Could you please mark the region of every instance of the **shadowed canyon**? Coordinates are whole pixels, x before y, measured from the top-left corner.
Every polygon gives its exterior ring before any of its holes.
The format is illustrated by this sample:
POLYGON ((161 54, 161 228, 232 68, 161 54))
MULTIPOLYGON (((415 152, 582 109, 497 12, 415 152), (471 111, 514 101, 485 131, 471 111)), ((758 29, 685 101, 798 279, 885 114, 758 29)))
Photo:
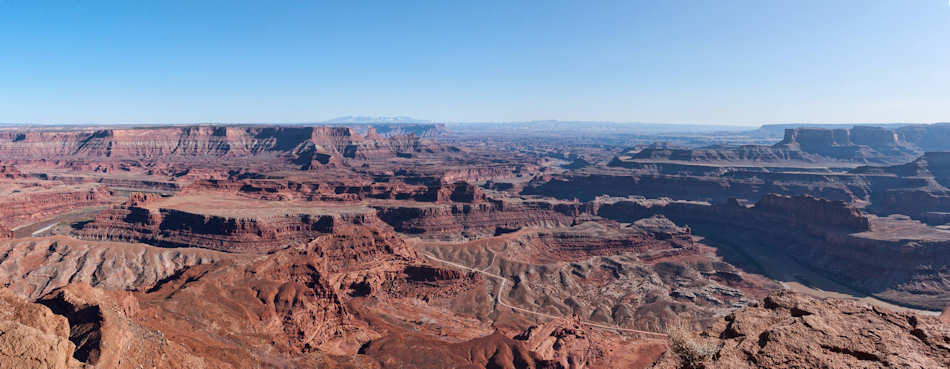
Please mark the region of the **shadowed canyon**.
POLYGON ((742 132, 665 133, 557 132, 531 125, 508 131, 438 123, 344 123, 333 125, 23 126, 0 128, 0 367, 31 368, 861 368, 950 368, 950 311, 940 315, 950 303, 950 124, 818 126, 769 126, 742 132))

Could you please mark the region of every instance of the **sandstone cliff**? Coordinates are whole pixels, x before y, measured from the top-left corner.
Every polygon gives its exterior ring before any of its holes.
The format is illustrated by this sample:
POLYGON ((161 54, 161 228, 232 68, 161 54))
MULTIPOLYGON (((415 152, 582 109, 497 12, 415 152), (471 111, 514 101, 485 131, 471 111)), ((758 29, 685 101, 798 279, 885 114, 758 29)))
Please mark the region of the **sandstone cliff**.
POLYGON ((845 203, 818 199, 805 196, 786 197, 769 195, 751 208, 737 203, 710 204, 698 202, 634 199, 607 199, 595 202, 596 215, 620 221, 631 221, 660 213, 677 223, 689 225, 693 233, 714 241, 723 249, 757 258, 779 258, 787 261, 773 268, 759 269, 759 273, 786 280, 804 272, 787 275, 773 274, 771 269, 786 269, 785 264, 815 271, 835 282, 833 289, 843 290, 848 293, 863 293, 903 305, 939 311, 950 301, 948 274, 950 262, 950 235, 917 222, 900 218, 867 218, 845 203))
POLYGON ((87 367, 72 357, 76 346, 69 340, 70 328, 67 321, 64 317, 56 315, 44 306, 27 302, 4 288, 0 288, 0 367, 7 368, 40 369, 73 369, 85 368, 87 367))
POLYGON ((292 245, 305 243, 323 234, 330 233, 341 224, 372 224, 378 222, 371 209, 359 206, 350 208, 326 207, 315 207, 305 203, 285 204, 274 202, 243 200, 232 197, 222 197, 209 199, 204 196, 179 196, 163 200, 150 199, 146 201, 133 195, 131 200, 100 213, 94 220, 75 232, 79 238, 95 240, 116 240, 138 242, 165 247, 199 247, 229 252, 266 253, 292 245))
POLYGON ((421 235, 432 238, 482 237, 505 233, 527 226, 553 226, 572 223, 575 217, 569 213, 561 212, 555 202, 535 201, 492 200, 487 202, 480 202, 471 204, 455 203, 440 205, 420 205, 393 206, 379 205, 375 206, 378 217, 399 232, 421 235))
POLYGON ((950 215, 946 210, 950 205, 950 152, 928 152, 912 162, 900 165, 881 167, 866 166, 857 168, 851 172, 873 178, 871 198, 873 207, 876 212, 883 214, 899 213, 937 224, 942 224, 950 221, 950 215))
POLYGON ((212 368, 227 367, 223 363, 210 358, 199 357, 178 343, 168 341, 162 331, 144 327, 130 318, 140 312, 141 307, 131 293, 122 291, 105 291, 93 288, 83 283, 69 285, 53 291, 37 300, 38 304, 46 306, 54 313, 67 319, 69 339, 76 347, 73 357, 91 367, 125 369, 146 368, 212 368))
POLYGON ((108 204, 114 201, 109 190, 102 186, 88 185, 66 186, 54 186, 50 184, 48 188, 38 186, 34 187, 17 184, 8 184, 7 186, 21 188, 0 199, 0 222, 11 228, 20 225, 27 224, 60 214, 86 207, 96 206, 108 204))
POLYGON ((769 194, 755 204, 754 210, 783 218, 775 222, 785 222, 792 225, 798 225, 803 227, 831 229, 840 229, 850 232, 862 232, 870 230, 870 222, 868 218, 860 213, 860 211, 850 206, 845 201, 831 201, 807 195, 793 197, 769 194))
POLYGON ((11 130, 0 132, 0 156, 12 162, 39 162, 68 167, 72 162, 99 161, 115 162, 124 160, 135 161, 178 161, 199 158, 206 160, 236 159, 241 160, 270 159, 285 159, 307 169, 346 159, 379 159, 409 156, 433 150, 413 135, 372 136, 367 138, 358 134, 351 128, 323 126, 312 127, 298 126, 187 126, 179 127, 122 128, 91 130, 11 130))
MULTIPOLYGON (((634 167, 641 162, 651 160, 707 163, 754 163, 772 165, 779 163, 823 163, 827 162, 892 164, 906 162, 924 151, 914 143, 904 139, 919 141, 916 137, 901 134, 901 132, 885 128, 869 126, 856 126, 852 128, 831 129, 812 127, 789 128, 785 130, 784 138, 773 146, 759 145, 716 145, 692 149, 659 147, 632 148, 614 159, 609 165, 620 167, 634 167)), ((949 145, 943 145, 946 149, 950 149, 949 145)))

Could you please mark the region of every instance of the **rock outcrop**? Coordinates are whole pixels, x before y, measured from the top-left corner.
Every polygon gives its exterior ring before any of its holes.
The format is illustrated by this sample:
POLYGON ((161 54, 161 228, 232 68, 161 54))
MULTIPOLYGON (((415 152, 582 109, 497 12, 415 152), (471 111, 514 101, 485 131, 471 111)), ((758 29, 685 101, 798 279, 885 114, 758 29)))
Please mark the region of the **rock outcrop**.
MULTIPOLYGON (((553 226, 571 224, 575 218, 570 211, 571 206, 559 206, 558 202, 535 201, 492 200, 492 201, 472 203, 455 203, 435 205, 420 204, 388 206, 384 205, 374 206, 378 217, 399 232, 434 238, 480 237, 506 233, 528 226, 553 226)), ((450 196, 456 197, 454 190, 450 196)), ((469 194, 465 198, 472 198, 469 194)))
POLYGON ((919 150, 911 143, 902 141, 898 132, 886 128, 867 126, 856 126, 850 129, 799 128, 787 129, 783 140, 774 147, 794 150, 798 150, 830 159, 857 162, 891 163, 905 161, 920 154, 919 150))
POLYGON ((537 195, 569 200, 591 201, 600 196, 624 197, 629 196, 642 196, 650 198, 670 198, 684 200, 723 202, 731 198, 739 198, 757 202, 762 196, 772 193, 788 195, 810 195, 827 199, 848 201, 869 199, 868 181, 858 176, 844 176, 826 172, 809 173, 800 171, 789 173, 702 166, 700 173, 692 173, 693 167, 686 168, 687 173, 658 173, 652 169, 619 172, 607 171, 580 172, 536 177, 523 186, 522 195, 537 195))
POLYGON ((84 282, 96 287, 113 290, 130 290, 147 288, 164 279, 172 276, 189 266, 208 264, 225 259, 237 258, 239 256, 206 250, 193 248, 168 249, 139 244, 77 240, 62 236, 40 238, 18 239, 0 242, 0 286, 5 286, 20 295, 32 299, 36 299, 70 283, 84 282))
POLYGON ((731 314, 696 339, 714 347, 716 352, 705 360, 693 362, 683 362, 675 352, 668 352, 654 368, 660 369, 687 368, 721 368, 725 369, 762 368, 941 368, 950 366, 950 326, 944 324, 934 317, 890 311, 867 305, 841 300, 822 300, 783 291, 767 297, 758 307, 748 307, 731 314))
POLYGON ((950 151, 950 123, 937 123, 935 124, 917 124, 898 128, 897 131, 902 141, 912 143, 922 151, 950 151))
POLYGON ((0 367, 7 368, 40 369, 78 369, 87 367, 73 357, 75 346, 70 340, 70 327, 65 317, 54 314, 45 306, 28 302, 24 300, 5 288, 0 288, 0 367))
POLYGON ((523 341, 526 346, 541 359, 553 363, 554 367, 575 369, 596 368, 627 367, 633 368, 645 366, 667 349, 664 340, 643 340, 634 343, 614 337, 609 333, 590 327, 575 317, 563 319, 555 319, 545 323, 531 327, 513 338, 523 341))
POLYGON ((177 197, 164 201, 152 199, 145 201, 137 194, 129 201, 102 212, 93 220, 74 233, 84 239, 140 242, 163 247, 199 247, 228 252, 266 253, 296 244, 303 244, 321 235, 331 233, 342 224, 371 224, 377 222, 372 210, 364 207, 344 208, 308 207, 306 203, 288 204, 257 202, 233 198, 207 199, 203 196, 177 197), (173 207, 181 204, 188 205, 182 208, 173 207))
POLYGON ((783 218, 775 222, 812 228, 835 229, 841 229, 848 232, 862 232, 870 230, 870 220, 858 210, 843 201, 833 201, 822 199, 807 195, 797 196, 785 196, 773 194, 765 195, 754 207, 755 211, 783 218))
POLYGON ((383 299, 396 285, 420 278, 419 283, 432 283, 428 276, 455 277, 462 284, 468 279, 456 273, 441 273, 434 269, 427 273, 414 269, 421 258, 393 233, 365 227, 338 228, 334 234, 320 237, 307 245, 279 251, 252 261, 228 261, 191 268, 160 283, 138 297, 141 313, 136 316, 144 326, 162 331, 168 340, 181 343, 192 352, 201 352, 206 357, 226 362, 236 368, 250 366, 262 362, 286 362, 305 367, 319 366, 314 360, 327 355, 355 355, 364 343, 381 335, 348 308, 347 300, 368 295, 383 299))
MULTIPOLYGON (((693 233, 716 242, 720 248, 734 250, 748 255, 787 258, 785 265, 796 265, 807 270, 817 270, 834 280, 838 289, 844 289, 850 293, 863 293, 903 305, 939 311, 949 302, 950 270, 950 234, 904 218, 867 218, 849 205, 805 196, 787 197, 769 195, 754 206, 744 206, 734 202, 718 204, 681 201, 633 199, 605 199, 595 202, 596 215, 620 221, 630 221, 661 213, 678 224, 688 224, 693 233)), ((763 269, 761 273, 769 275, 771 270, 763 269)))
POLYGON ((687 316, 702 321, 730 311, 751 301, 745 294, 759 297, 777 285, 752 278, 716 258, 708 247, 693 242, 687 229, 679 227, 660 217, 641 220, 633 224, 619 224, 606 221, 590 221, 571 226, 544 228, 527 228, 509 234, 457 244, 435 242, 426 246, 425 251, 439 258, 505 277, 510 281, 499 293, 504 302, 520 308, 561 317, 577 316, 581 320, 598 324, 658 332, 677 315, 687 316))
POLYGON ((87 162, 152 161, 178 161, 199 159, 223 162, 227 159, 245 161, 283 159, 307 169, 341 162, 346 159, 387 159, 435 151, 413 135, 398 135, 365 137, 346 127, 317 126, 313 127, 285 126, 240 127, 235 126, 188 126, 184 127, 126 128, 88 130, 11 130, 0 132, 0 156, 14 163, 40 162, 60 166, 75 166, 87 162))
POLYGON ((359 202, 365 200, 399 200, 446 203, 451 202, 471 203, 483 201, 487 198, 476 185, 463 181, 448 182, 436 178, 407 176, 403 178, 388 178, 383 182, 358 179, 348 180, 299 180, 277 179, 211 179, 195 181, 182 190, 182 194, 206 194, 210 193, 274 201, 294 200, 328 202, 359 202))
POLYGON ((2 224, 0 224, 0 240, 6 240, 14 238, 14 233, 13 231, 2 224))
POLYGON ((886 214, 896 213, 908 215, 918 219, 938 224, 950 223, 950 215, 947 211, 950 206, 950 152, 928 152, 912 162, 900 165, 881 167, 866 166, 854 169, 852 173, 876 179, 874 189, 871 195, 872 206, 876 212, 886 214))
POLYGON ((0 201, 0 222, 9 227, 25 224, 71 211, 87 207, 103 205, 113 203, 112 195, 104 186, 85 185, 75 186, 54 186, 50 188, 33 188, 27 187, 10 194, 0 201))
MULTIPOLYGON (((663 161, 751 164, 775 165, 779 163, 821 163, 825 162, 895 164, 908 161, 919 155, 925 150, 913 142, 921 140, 915 135, 908 136, 892 129, 870 126, 856 126, 852 128, 839 128, 801 127, 785 129, 784 139, 774 145, 716 145, 692 149, 682 148, 650 147, 629 149, 622 155, 615 158, 609 165, 619 167, 634 167, 645 161, 663 161)), ((950 145, 942 145, 944 150, 950 150, 950 145)))
POLYGON ((202 368, 223 367, 221 362, 196 356, 180 345, 174 342, 169 342, 161 331, 146 328, 129 318, 139 313, 141 308, 134 296, 130 293, 122 291, 105 291, 93 288, 83 283, 69 285, 53 291, 37 300, 38 304, 46 306, 54 313, 66 318, 68 322, 69 339, 76 347, 73 357, 77 360, 98 368, 132 369, 137 368, 202 368))

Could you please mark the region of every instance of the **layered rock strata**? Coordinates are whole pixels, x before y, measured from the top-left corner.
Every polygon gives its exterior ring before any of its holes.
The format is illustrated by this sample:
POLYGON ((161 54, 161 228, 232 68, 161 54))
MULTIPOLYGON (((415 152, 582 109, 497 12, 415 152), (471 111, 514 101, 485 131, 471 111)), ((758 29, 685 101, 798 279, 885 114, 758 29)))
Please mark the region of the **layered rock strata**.
POLYGON ((102 205, 113 203, 112 195, 107 189, 101 186, 58 186, 46 189, 32 190, 28 188, 24 191, 16 191, 0 201, 0 221, 8 227, 14 227, 82 208, 102 205))
POLYGON ((129 201, 102 212, 91 222, 82 226, 75 234, 83 239, 132 241, 165 247, 199 247, 229 252, 266 253, 292 245, 305 243, 321 235, 331 233, 341 224, 371 224, 377 222, 372 210, 364 207, 315 207, 307 203, 285 204, 262 201, 257 202, 232 198, 209 199, 204 196, 182 196, 161 200, 153 196, 147 198, 133 193, 129 201))
POLYGON ((351 128, 322 126, 312 127, 252 126, 186 126, 182 127, 127 128, 88 130, 9 130, 0 132, 0 156, 13 163, 43 162, 58 166, 68 166, 91 161, 178 161, 199 158, 213 159, 238 158, 242 160, 273 159, 285 159, 305 169, 340 162, 346 159, 366 160, 405 157, 435 151, 412 135, 393 135, 385 137, 377 135, 361 136, 351 128))
POLYGON ((416 205, 394 206, 380 205, 374 206, 378 217, 399 232, 422 235, 435 238, 470 237, 479 237, 507 233, 527 226, 554 226, 574 223, 575 216, 567 211, 569 207, 562 207, 557 202, 539 201, 492 200, 491 201, 468 204, 464 203, 453 203, 441 205, 430 205, 420 204, 416 205))
POLYGON ((770 195, 750 208, 734 202, 719 204, 681 201, 625 200, 606 200, 595 202, 595 213, 600 216, 621 221, 631 221, 660 213, 679 224, 688 224, 694 233, 754 258, 758 255, 781 255, 855 290, 904 305, 940 311, 950 300, 948 293, 950 256, 950 234, 910 220, 894 218, 867 218, 846 204, 806 196, 790 197, 770 195))

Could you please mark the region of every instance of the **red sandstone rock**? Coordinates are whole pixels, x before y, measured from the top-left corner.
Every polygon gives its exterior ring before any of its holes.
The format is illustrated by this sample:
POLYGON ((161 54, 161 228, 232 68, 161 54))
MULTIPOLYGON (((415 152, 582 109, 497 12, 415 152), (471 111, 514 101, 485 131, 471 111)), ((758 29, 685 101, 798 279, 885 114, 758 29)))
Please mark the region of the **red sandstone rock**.
POLYGON ((696 339, 705 340, 716 348, 717 353, 703 361, 690 365, 681 361, 675 353, 669 352, 656 368, 809 368, 941 368, 950 366, 950 350, 947 345, 950 340, 950 326, 939 322, 936 318, 908 313, 899 313, 857 303, 838 300, 821 300, 783 291, 767 297, 760 307, 750 307, 735 312, 696 339))
POLYGON ((0 225, 0 240, 4 240, 11 239, 14 237, 14 233, 12 230, 1 224, 0 225))
MULTIPOLYGON (((0 176, 14 185, 63 193, 61 186, 100 184, 122 193, 133 188, 165 194, 132 193, 127 202, 100 214, 75 233, 90 239, 141 241, 164 246, 195 246, 232 252, 230 254, 192 248, 162 249, 141 244, 77 241, 60 236, 0 243, 0 283, 19 294, 36 298, 69 318, 78 355, 100 367, 123 367, 140 363, 157 367, 641 367, 654 360, 665 345, 624 336, 588 323, 660 331, 666 322, 686 316, 700 325, 750 303, 775 285, 750 276, 693 238, 692 224, 791 250, 794 256, 847 281, 867 280, 872 292, 883 284, 929 303, 944 302, 945 241, 880 239, 879 219, 868 219, 848 204, 802 196, 786 197, 766 194, 810 194, 840 200, 869 200, 897 182, 935 199, 943 173, 931 170, 943 163, 940 155, 929 155, 911 176, 891 172, 786 174, 782 168, 694 166, 649 161, 675 151, 657 146, 647 161, 616 160, 617 166, 603 167, 615 151, 595 147, 557 147, 546 140, 496 153, 478 143, 447 147, 369 126, 365 136, 348 127, 162 127, 143 129, 0 131, 0 155, 11 168, 0 167, 0 176), (629 200, 602 200, 602 194, 657 194, 711 201, 735 196, 761 201, 755 206, 668 203, 651 209, 629 200), (424 257, 424 253, 475 269, 467 269, 424 257), (560 196, 568 201, 519 195, 525 193, 560 196), (104 290, 69 283, 86 281, 104 290)), ((793 155, 818 160, 807 150, 691 150, 691 160, 789 160, 793 155)), ((77 208, 100 203, 68 196, 35 197, 37 204, 13 204, 9 217, 28 221, 24 214, 38 213, 41 219, 58 213, 49 209, 73 201, 77 208)), ((845 150, 834 155, 871 159, 864 149, 848 152, 855 145, 890 145, 887 132, 873 130, 849 133, 850 143, 829 141, 845 150)), ((796 136, 796 146, 822 138, 796 136)), ((845 342, 860 346, 860 339, 845 336, 845 342)))
POLYGON ((0 176, 6 179, 25 179, 29 176, 19 171, 15 166, 11 165, 0 165, 0 176))
MULTIPOLYGON (((169 161, 194 159, 217 160, 232 158, 271 160, 282 159, 307 169, 349 159, 365 160, 407 157, 435 150, 422 143, 413 135, 372 136, 368 138, 358 135, 353 129, 345 127, 252 127, 191 126, 175 127, 52 131, 34 130, 0 132, 0 155, 11 162, 38 162, 55 158, 55 165, 76 167, 71 164, 85 160, 115 163, 122 160, 152 160, 169 161), (49 142, 57 142, 57 145, 45 145, 49 142)), ((92 170, 105 170, 103 166, 97 166, 92 170)))
POLYGON ((85 368, 83 364, 73 358, 75 346, 69 340, 70 328, 65 318, 55 314, 44 306, 25 301, 4 288, 0 288, 0 368, 48 369, 85 368))
MULTIPOLYGON (((11 227, 28 223, 86 207, 104 205, 113 202, 110 191, 101 186, 79 185, 81 186, 57 186, 50 188, 27 188, 22 191, 16 190, 11 194, 0 201, 0 219, 6 226, 11 227)), ((20 186, 14 183, 9 186, 20 186)))
MULTIPOLYGON (((395 280, 414 277, 411 265, 422 260, 393 234, 364 227, 351 227, 317 239, 309 245, 280 251, 251 262, 228 262, 192 268, 139 295, 141 309, 135 316, 145 326, 162 331, 169 340, 181 343, 191 351, 241 367, 272 358, 290 361, 333 355, 355 355, 362 344, 371 339, 379 337, 379 333, 352 313, 345 302, 353 296, 382 296, 395 280)), ((421 278, 442 275, 436 269, 434 274, 423 273, 421 278)), ((458 274, 442 276, 454 279, 458 274)))
POLYGON ((220 367, 224 364, 211 358, 197 357, 182 346, 173 342, 169 342, 161 331, 148 329, 129 319, 130 315, 136 314, 140 308, 136 299, 129 293, 120 291, 108 292, 93 288, 86 284, 72 284, 54 291, 39 299, 37 303, 46 306, 56 314, 66 317, 69 323, 69 339, 76 344, 75 359, 100 368, 205 368, 220 367))
POLYGON ((321 235, 333 232, 334 228, 346 224, 373 224, 377 221, 371 209, 363 207, 313 207, 308 203, 282 203, 248 200, 232 197, 218 197, 203 195, 180 196, 160 200, 153 196, 147 199, 135 194, 129 202, 103 211, 90 223, 75 233, 84 239, 136 241, 164 247, 200 247, 230 252, 266 253, 296 244, 303 244, 321 235))
POLYGON ((498 200, 471 204, 459 203, 432 205, 423 204, 400 206, 389 206, 381 205, 375 206, 378 217, 398 231, 410 234, 420 234, 435 238, 458 238, 462 236, 474 237, 506 233, 526 226, 554 226, 574 223, 575 218, 568 208, 561 209, 556 206, 558 202, 498 200))
POLYGON ((62 236, 38 238, 18 239, 0 242, 0 286, 5 286, 22 296, 35 299, 70 283, 84 282, 96 287, 112 290, 130 290, 147 288, 162 280, 172 276, 189 266, 207 264, 226 259, 242 258, 242 256, 194 248, 162 248, 139 244, 77 240, 62 236))

